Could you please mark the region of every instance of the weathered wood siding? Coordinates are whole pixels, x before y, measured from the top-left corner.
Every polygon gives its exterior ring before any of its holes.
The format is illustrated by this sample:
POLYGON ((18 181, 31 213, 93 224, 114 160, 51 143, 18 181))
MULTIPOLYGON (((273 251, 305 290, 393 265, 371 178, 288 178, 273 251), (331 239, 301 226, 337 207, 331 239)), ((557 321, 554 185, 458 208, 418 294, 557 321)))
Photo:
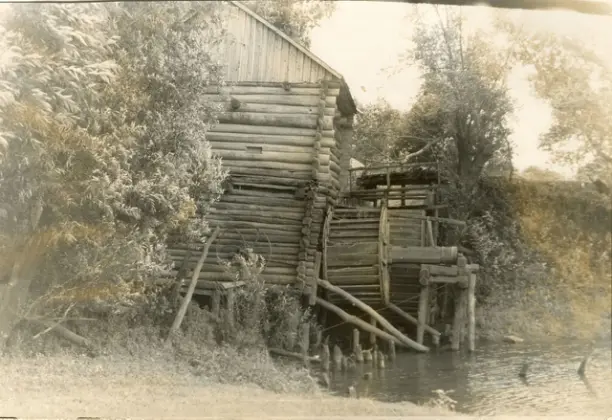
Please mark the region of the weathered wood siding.
MULTIPOLYGON (((262 276, 269 284, 291 284, 313 275, 315 253, 319 245, 325 212, 328 205, 334 205, 339 192, 340 169, 333 124, 340 84, 323 82, 318 84, 303 84, 287 87, 279 83, 255 86, 251 83, 237 84, 231 87, 211 88, 211 98, 224 104, 226 111, 220 116, 220 122, 206 134, 215 154, 220 156, 230 175, 226 192, 207 217, 212 226, 220 226, 221 234, 213 245, 200 275, 200 280, 232 281, 218 262, 230 260, 240 248, 247 247, 266 258, 267 264, 262 276)), ((175 246, 169 251, 176 268, 180 267, 186 246, 175 246)), ((194 254, 188 266, 190 272, 193 268, 199 256, 194 254)))
POLYGON ((323 80, 331 80, 339 76, 321 61, 313 58, 312 54, 295 45, 268 23, 264 22, 241 6, 229 2, 224 4, 223 11, 223 16, 226 23, 227 34, 222 51, 221 59, 226 66, 225 79, 229 82, 239 82, 243 81, 258 82, 309 82, 314 83, 323 80))

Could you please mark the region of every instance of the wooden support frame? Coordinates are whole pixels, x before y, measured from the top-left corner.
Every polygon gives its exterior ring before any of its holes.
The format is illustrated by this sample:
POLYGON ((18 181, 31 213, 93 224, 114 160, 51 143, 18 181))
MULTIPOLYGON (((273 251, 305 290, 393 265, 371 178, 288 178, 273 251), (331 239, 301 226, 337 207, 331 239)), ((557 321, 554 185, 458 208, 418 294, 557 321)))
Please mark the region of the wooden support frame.
POLYGON ((390 281, 389 266, 390 262, 389 253, 389 231, 388 212, 386 203, 384 203, 380 213, 379 224, 379 242, 378 246, 379 258, 379 265, 380 287, 382 300, 385 305, 390 301, 390 281))
MULTIPOLYGON (((423 352, 429 351, 429 348, 412 340, 404 335, 383 317, 369 306, 342 289, 333 285, 326 280, 318 279, 319 286, 324 288, 343 297, 376 320, 383 328, 389 332, 382 336, 376 332, 379 329, 373 327, 369 323, 347 314, 339 308, 335 309, 330 309, 346 321, 355 324, 363 330, 373 333, 384 340, 388 340, 390 336, 395 338, 398 344, 423 352), (339 309, 342 313, 338 312, 339 309)), ((317 297, 317 303, 329 310, 332 304, 317 297)))
MULTIPOLYGON (((411 315, 407 313, 391 302, 387 307, 392 311, 408 322, 413 325, 418 325, 418 320, 411 315)), ((425 325, 424 331, 428 333, 432 336, 434 342, 438 342, 441 335, 441 333, 429 325, 425 325)))

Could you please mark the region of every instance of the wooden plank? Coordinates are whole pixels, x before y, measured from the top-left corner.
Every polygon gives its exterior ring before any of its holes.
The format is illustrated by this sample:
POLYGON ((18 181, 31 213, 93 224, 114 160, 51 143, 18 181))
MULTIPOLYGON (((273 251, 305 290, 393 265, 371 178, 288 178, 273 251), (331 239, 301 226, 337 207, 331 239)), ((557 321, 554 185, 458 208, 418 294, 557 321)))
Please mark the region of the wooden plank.
POLYGON ((365 255, 375 255, 378 251, 379 242, 363 242, 359 243, 340 244, 328 246, 328 256, 332 259, 338 256, 341 256, 347 254, 356 255, 354 254, 365 255))
POLYGON ((443 263, 453 263, 457 261, 458 252, 456 247, 442 247, 436 248, 414 247, 406 247, 392 246, 390 252, 390 258, 393 262, 408 263, 434 263, 438 264, 443 263))

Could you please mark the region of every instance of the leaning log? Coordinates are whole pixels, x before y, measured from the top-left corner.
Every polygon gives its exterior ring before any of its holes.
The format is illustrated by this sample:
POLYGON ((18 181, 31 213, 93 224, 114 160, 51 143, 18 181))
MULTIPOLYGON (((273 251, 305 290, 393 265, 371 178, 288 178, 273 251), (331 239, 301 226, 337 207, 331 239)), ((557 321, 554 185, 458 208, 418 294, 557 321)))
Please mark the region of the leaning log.
POLYGON ((52 321, 42 320, 30 320, 28 321, 45 328, 72 343, 85 348, 94 354, 96 351, 94 346, 91 341, 86 338, 79 335, 71 331, 58 323, 52 321))
MULTIPOLYGON (((365 312, 378 322, 383 327, 400 341, 400 343, 407 347, 423 352, 427 352, 429 349, 425 346, 414 341, 405 336, 383 317, 369 306, 342 289, 333 285, 326 280, 318 279, 318 285, 326 289, 343 297, 356 306, 365 312)), ((368 331, 371 332, 378 330, 378 329, 366 323, 369 327, 368 331)))
MULTIPOLYGON (((414 325, 418 325, 418 320, 414 317, 404 311, 393 303, 390 303, 386 306, 395 313, 412 324, 414 325)), ((434 343, 442 334, 429 325, 424 325, 424 331, 430 333, 434 338, 434 343)))
POLYGON ((317 304, 329 311, 333 312, 337 315, 344 321, 355 325, 359 328, 363 330, 368 332, 372 332, 382 339, 387 340, 392 340, 397 344, 405 346, 406 345, 394 336, 388 333, 377 328, 375 329, 368 323, 364 321, 359 318, 349 314, 337 306, 321 298, 317 297, 317 304))
POLYGON ((201 256, 193 273, 192 278, 187 291, 168 334, 168 339, 171 339, 173 335, 177 332, 182 322, 196 287, 199 277, 200 272, 208 255, 209 250, 212 243, 218 235, 220 231, 218 226, 207 240, 203 250, 201 256))

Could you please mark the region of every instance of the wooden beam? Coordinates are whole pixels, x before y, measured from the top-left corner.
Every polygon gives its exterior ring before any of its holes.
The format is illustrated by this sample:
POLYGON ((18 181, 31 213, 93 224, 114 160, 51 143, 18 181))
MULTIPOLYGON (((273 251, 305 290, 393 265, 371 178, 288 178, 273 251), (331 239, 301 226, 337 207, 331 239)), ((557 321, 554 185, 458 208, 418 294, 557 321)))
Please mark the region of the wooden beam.
POLYGON ((476 278, 476 274, 470 272, 467 293, 467 306, 468 328, 468 351, 473 352, 475 349, 475 338, 476 334, 475 329, 476 328, 475 313, 476 300, 475 296, 476 278))
POLYGON ((390 260, 394 263, 446 264, 455 263, 458 255, 458 251, 456 247, 446 247, 430 248, 415 246, 408 247, 392 246, 390 252, 390 260))
POLYGON ((373 329, 373 327, 368 323, 354 316, 347 313, 337 306, 321 298, 317 297, 317 304, 339 316, 342 320, 348 323, 355 325, 364 331, 371 332, 375 334, 385 340, 391 340, 397 344, 402 345, 408 347, 397 338, 390 334, 377 328, 373 329))
POLYGON ((463 221, 458 220, 449 218, 437 217, 412 214, 398 214, 393 216, 394 218, 403 219, 412 219, 427 220, 436 221, 440 223, 444 223, 459 226, 464 228, 467 224, 463 221))
MULTIPOLYGON (((404 335, 383 317, 369 306, 342 289, 333 285, 327 281, 319 279, 318 282, 319 286, 324 288, 343 297, 376 320, 379 324, 398 340, 399 343, 407 347, 412 348, 418 351, 425 352, 430 351, 427 347, 415 342, 404 335)), ((371 332, 377 329, 366 323, 362 322, 369 327, 367 328, 361 328, 371 332)))
MULTIPOLYGON (((404 311, 393 303, 388 303, 387 307, 405 320, 414 325, 418 325, 418 320, 414 317, 404 311)), ((441 333, 436 330, 432 327, 425 324, 424 331, 439 339, 441 333)))

